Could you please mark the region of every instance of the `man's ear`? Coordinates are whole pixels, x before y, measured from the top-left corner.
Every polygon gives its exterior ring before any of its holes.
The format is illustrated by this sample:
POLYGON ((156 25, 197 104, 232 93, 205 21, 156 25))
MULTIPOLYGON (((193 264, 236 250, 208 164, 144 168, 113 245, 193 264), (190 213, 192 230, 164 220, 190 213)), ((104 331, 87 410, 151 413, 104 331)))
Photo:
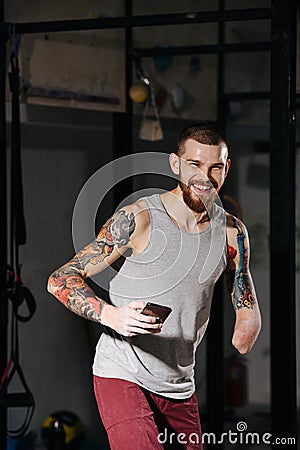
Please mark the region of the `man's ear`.
POLYGON ((228 157, 226 164, 225 173, 225 177, 227 176, 229 169, 231 165, 231 161, 228 157))
POLYGON ((172 171, 175 175, 179 175, 180 158, 174 153, 172 153, 169 155, 169 159, 170 167, 172 171))

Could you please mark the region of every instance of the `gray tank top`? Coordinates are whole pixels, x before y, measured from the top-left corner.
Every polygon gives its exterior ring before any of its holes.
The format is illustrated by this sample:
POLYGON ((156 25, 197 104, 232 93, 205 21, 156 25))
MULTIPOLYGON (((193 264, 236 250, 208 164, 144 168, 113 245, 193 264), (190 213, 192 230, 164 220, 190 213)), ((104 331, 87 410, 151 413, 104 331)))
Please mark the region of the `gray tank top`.
POLYGON ((106 328, 98 341, 93 367, 93 373, 98 376, 124 379, 136 383, 146 389, 163 396, 179 399, 189 398, 195 390, 194 371, 196 348, 202 339, 209 321, 211 302, 214 285, 227 265, 225 212, 222 208, 214 204, 209 226, 205 231, 194 234, 188 233, 179 228, 170 218, 163 207, 159 193, 143 198, 149 211, 151 223, 151 230, 149 242, 145 250, 139 254, 127 258, 120 270, 110 282, 110 296, 112 304, 119 307, 123 306, 134 300, 144 300, 171 307, 172 311, 163 326, 161 333, 153 335, 142 335, 130 337, 121 336, 113 330, 106 328))

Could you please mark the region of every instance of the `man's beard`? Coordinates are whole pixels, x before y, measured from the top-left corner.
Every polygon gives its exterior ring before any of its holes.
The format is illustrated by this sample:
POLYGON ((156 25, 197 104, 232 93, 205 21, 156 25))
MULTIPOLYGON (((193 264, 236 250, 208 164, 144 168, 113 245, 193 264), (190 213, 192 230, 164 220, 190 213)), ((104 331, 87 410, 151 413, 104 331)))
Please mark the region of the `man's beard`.
MULTIPOLYGON (((206 197, 207 199, 205 203, 201 200, 200 196, 198 197, 196 193, 194 193, 188 185, 181 181, 179 181, 179 185, 182 191, 183 197, 183 199, 186 205, 193 211, 197 213, 202 213, 206 211, 211 209, 215 197, 216 196, 211 194, 206 197)), ((214 193, 216 192, 214 189, 214 193)))

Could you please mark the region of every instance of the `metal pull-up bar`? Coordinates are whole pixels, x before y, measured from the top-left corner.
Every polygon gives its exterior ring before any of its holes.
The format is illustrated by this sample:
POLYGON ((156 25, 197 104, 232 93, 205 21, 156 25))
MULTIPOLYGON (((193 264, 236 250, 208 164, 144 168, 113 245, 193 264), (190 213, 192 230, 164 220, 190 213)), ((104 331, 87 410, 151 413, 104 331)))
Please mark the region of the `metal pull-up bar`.
MULTIPOLYGON (((262 20, 270 19, 272 15, 270 8, 251 8, 253 9, 219 11, 178 13, 172 14, 146 15, 135 16, 115 17, 51 21, 20 23, 16 23, 15 31, 20 34, 43 33, 73 31, 81 31, 107 29, 143 27, 152 26, 196 24, 203 23, 215 23, 233 21, 262 20)), ((8 33, 8 24, 3 22, 0 26, 0 32, 8 33)))

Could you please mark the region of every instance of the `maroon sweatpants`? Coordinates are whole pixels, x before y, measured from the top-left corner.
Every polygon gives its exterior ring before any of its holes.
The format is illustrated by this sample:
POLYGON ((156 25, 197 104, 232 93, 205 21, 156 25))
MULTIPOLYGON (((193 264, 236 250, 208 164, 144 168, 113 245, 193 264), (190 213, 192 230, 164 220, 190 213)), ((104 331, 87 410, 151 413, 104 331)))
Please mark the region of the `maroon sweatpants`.
POLYGON ((168 398, 152 393, 129 381, 113 378, 106 378, 94 376, 94 389, 100 415, 103 424, 107 432, 111 450, 154 450, 171 449, 202 450, 201 437, 201 429, 197 398, 195 393, 188 399, 180 400, 168 398))

